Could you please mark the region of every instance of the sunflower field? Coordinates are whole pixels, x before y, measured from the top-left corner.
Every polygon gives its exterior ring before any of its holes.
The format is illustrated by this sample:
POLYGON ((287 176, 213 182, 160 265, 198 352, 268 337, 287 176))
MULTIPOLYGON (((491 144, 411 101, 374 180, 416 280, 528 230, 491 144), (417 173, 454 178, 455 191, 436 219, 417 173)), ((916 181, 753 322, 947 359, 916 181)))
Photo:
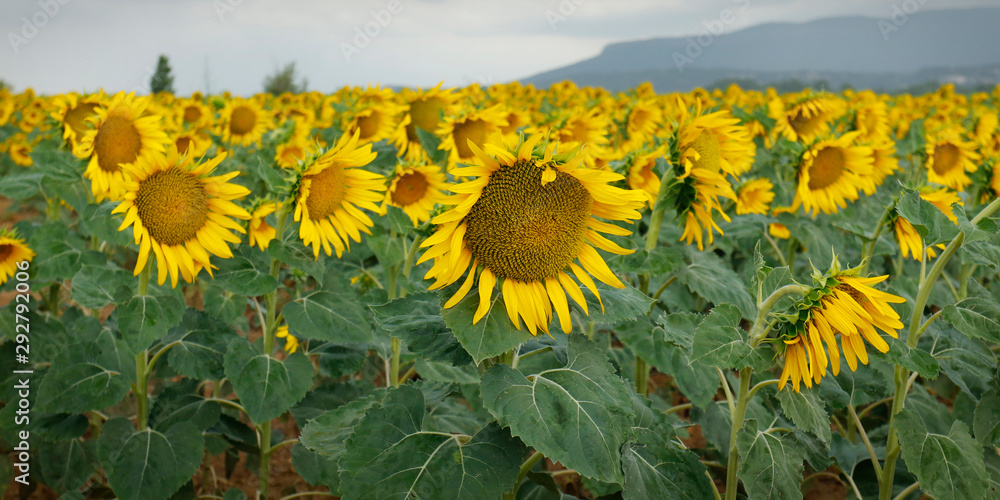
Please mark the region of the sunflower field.
POLYGON ((208 499, 339 497, 346 499, 769 499, 774 498, 983 499, 1000 497, 1000 89, 966 96, 948 85, 929 95, 884 95, 869 91, 775 93, 730 89, 662 95, 647 84, 620 94, 563 83, 544 90, 514 83, 449 89, 344 88, 332 94, 141 96, 121 92, 46 96, 0 90, 0 448, 0 492, 41 498, 208 499))

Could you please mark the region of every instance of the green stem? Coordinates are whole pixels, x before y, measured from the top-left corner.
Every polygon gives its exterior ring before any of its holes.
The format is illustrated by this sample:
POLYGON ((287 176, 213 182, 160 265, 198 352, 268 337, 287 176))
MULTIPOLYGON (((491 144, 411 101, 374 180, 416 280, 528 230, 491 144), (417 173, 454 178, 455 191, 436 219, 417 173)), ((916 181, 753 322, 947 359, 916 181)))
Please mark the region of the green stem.
POLYGON ((387 377, 386 383, 387 387, 397 387, 400 385, 399 376, 401 342, 398 337, 391 337, 391 351, 390 368, 387 377))
POLYGON ((877 480, 881 481, 883 472, 879 463, 877 456, 857 413, 853 405, 848 404, 848 409, 854 425, 862 439, 869 453, 876 475, 877 480))
POLYGON ((742 428, 744 421, 753 370, 748 367, 740 370, 740 385, 737 397, 735 413, 731 417, 732 422, 728 464, 727 469, 727 476, 725 496, 726 500, 735 500, 737 496, 738 482, 737 474, 739 463, 737 444, 737 437, 738 431, 742 428))
MULTIPOLYGON (((136 354, 136 374, 137 380, 135 385, 133 385, 133 391, 136 399, 137 413, 137 430, 143 430, 147 428, 148 424, 148 382, 149 370, 147 362, 148 356, 148 351, 144 350, 136 354)), ((139 275, 138 295, 143 296, 147 295, 151 272, 151 264, 148 262, 139 275)))
POLYGON ((887 207, 880 218, 873 233, 872 239, 863 249, 861 269, 859 275, 863 276, 868 267, 876 245, 879 238, 885 227, 886 223, 891 215, 896 205, 894 204, 887 207))
POLYGON ((649 375, 650 369, 646 361, 636 354, 635 361, 635 389, 638 394, 644 395, 648 395, 649 375))
POLYGON ((511 492, 503 494, 503 500, 512 500, 516 498, 517 491, 519 490, 520 486, 527 474, 537 462, 544 458, 544 457, 541 453, 536 451, 523 463, 519 471, 516 482, 511 492))
POLYGON ((749 343, 752 348, 756 348, 763 339, 766 334, 767 318, 771 310, 781 298, 791 294, 805 295, 811 289, 807 286, 796 284, 791 284, 782 287, 776 290, 759 305, 757 316, 749 335, 749 343))
MULTIPOLYGON (((910 372, 907 368, 897 365, 894 370, 895 388, 889 422, 886 449, 886 458, 884 462, 879 495, 879 500, 891 500, 892 490, 896 464, 899 454, 898 438, 893 423, 895 416, 903 409, 909 385, 910 372)), ((921 325, 922 316, 933 286, 947 264, 964 242, 965 232, 959 232, 947 246, 926 275, 922 273, 910 320, 906 343, 908 347, 915 348, 922 332, 921 325)), ((1000 197, 985 207, 970 221, 974 227, 981 221, 1000 211, 1000 197)))

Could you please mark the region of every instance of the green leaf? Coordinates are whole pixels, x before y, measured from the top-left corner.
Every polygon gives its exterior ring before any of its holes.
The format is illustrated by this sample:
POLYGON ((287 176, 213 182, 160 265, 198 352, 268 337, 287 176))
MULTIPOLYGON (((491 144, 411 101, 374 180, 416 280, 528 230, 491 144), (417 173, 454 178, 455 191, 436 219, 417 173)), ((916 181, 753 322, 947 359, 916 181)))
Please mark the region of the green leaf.
POLYGON ((82 161, 74 156, 70 151, 64 149, 36 147, 31 154, 33 160, 39 171, 43 173, 45 177, 53 181, 65 183, 83 182, 83 169, 81 166, 82 161))
POLYGON ((237 295, 252 297, 265 295, 277 289, 278 283, 264 268, 257 268, 251 260, 236 253, 233 258, 218 260, 219 269, 214 272, 213 283, 224 290, 237 295))
POLYGON ((203 297, 205 309, 212 311, 217 319, 241 331, 249 331, 249 326, 248 321, 244 315, 248 305, 248 299, 241 295, 237 295, 223 291, 220 287, 214 286, 206 286, 203 297))
POLYGON ((61 353, 52 363, 51 367, 40 382, 36 410, 44 412, 82 412, 94 410, 102 410, 119 402, 130 389, 129 379, 121 373, 113 370, 101 363, 101 353, 96 343, 77 345, 61 353))
POLYGON ((818 391, 813 389, 806 389, 800 392, 788 390, 778 391, 777 397, 784 413, 788 416, 797 427, 813 434, 821 439, 823 443, 829 443, 831 438, 830 419, 819 396, 818 391))
POLYGON ((973 426, 976 438, 984 446, 996 446, 1000 445, 1000 418, 996 418, 1000 413, 1000 396, 998 396, 997 391, 993 390, 983 396, 976 406, 974 414, 974 422, 973 426))
POLYGON ((258 347, 241 337, 236 337, 229 343, 224 362, 225 374, 232 384, 240 402, 253 422, 260 423, 276 418, 304 397, 312 383, 313 366, 309 358, 298 352, 290 355, 283 361, 261 352, 258 347))
POLYGON ((329 487, 332 493, 339 490, 339 471, 336 458, 318 453, 307 448, 300 443, 296 443, 291 451, 291 463, 294 470, 309 484, 315 486, 320 485, 329 487))
POLYGON ((346 451, 339 461, 341 488, 344 500, 363 499, 476 499, 499 498, 514 486, 525 448, 504 429, 493 423, 478 432, 466 443, 456 435, 424 431, 425 400, 422 392, 410 384, 389 391, 381 404, 369 410, 346 442, 346 451))
POLYGON ((258 163, 256 169, 259 178, 263 181, 269 192, 274 192, 284 188, 285 186, 285 181, 280 171, 272 166, 265 159, 262 155, 257 155, 258 163))
POLYGON ((464 384, 478 384, 480 380, 480 376, 475 366, 471 365, 453 366, 451 364, 432 361, 422 359, 418 359, 415 363, 416 370, 422 379, 438 382, 464 384))
POLYGON ((310 251, 302 245, 293 227, 289 224, 284 241, 280 241, 276 238, 270 242, 266 253, 279 261, 304 272, 315 279, 319 285, 323 286, 324 270, 324 263, 314 257, 310 251))
POLYGON ((175 294, 162 292, 153 288, 148 295, 132 295, 130 290, 122 286, 116 293, 117 303, 121 304, 118 308, 119 329, 131 349, 135 352, 143 351, 166 335, 170 329, 179 323, 184 313, 184 302, 175 294))
POLYGON ((903 341, 883 334, 882 338, 886 341, 890 348, 888 352, 882 353, 877 350, 871 350, 870 356, 884 361, 890 365, 896 364, 901 365, 912 371, 916 371, 923 377, 931 380, 937 378, 940 371, 940 364, 931 354, 919 347, 912 348, 903 341))
POLYGON ((957 421, 953 423, 947 435, 928 433, 920 416, 908 408, 897 414, 893 424, 897 431, 903 458, 909 471, 915 474, 920 483, 920 488, 938 500, 972 500, 985 498, 988 484, 981 446, 969 434, 966 425, 957 421))
POLYGON ((100 241, 113 245, 128 247, 134 245, 134 234, 131 225, 119 231, 124 215, 112 214, 113 211, 121 202, 106 201, 98 205, 91 203, 85 206, 79 215, 80 233, 88 237, 95 237, 100 241))
POLYGON ((339 406, 316 417, 304 426, 300 435, 300 442, 305 446, 317 452, 338 459, 343 453, 346 441, 353 431, 355 427, 367 411, 374 406, 379 404, 387 392, 383 389, 339 406))
POLYGON ((221 415, 221 407, 218 402, 207 400, 196 391, 197 385, 197 380, 191 379, 185 379, 177 383, 167 386, 158 394, 152 407, 149 412, 149 426, 164 432, 180 422, 191 422, 200 432, 216 424, 221 415))
POLYGON ((632 352, 641 357, 662 373, 672 375, 681 391, 686 396, 696 405, 704 408, 712 399, 719 387, 719 380, 714 369, 699 363, 690 363, 688 350, 668 342, 664 339, 664 330, 651 324, 647 318, 625 323, 615 328, 615 334, 632 352))
POLYGON ((741 369, 749 366, 758 371, 765 370, 773 365, 771 358, 764 354, 762 349, 752 349, 749 344, 748 334, 740 327, 741 313, 736 307, 730 304, 722 304, 716 306, 697 328, 693 340, 691 354, 691 361, 698 361, 706 365, 726 369, 741 369))
POLYGON ((372 332, 365 311, 349 281, 336 270, 329 269, 324 277, 323 287, 313 292, 285 305, 282 312, 291 332, 298 337, 333 342, 340 344, 365 343, 371 340, 372 332))
POLYGON ((579 312, 581 318, 586 317, 588 321, 613 325, 624 321, 628 321, 647 314, 653 301, 651 298, 634 287, 626 284, 624 288, 614 288, 598 281, 596 287, 601 297, 600 301, 585 287, 580 288, 587 301, 589 316, 584 315, 582 310, 574 301, 570 301, 571 309, 579 312), (603 314, 601 304, 603 302, 603 314))
POLYGON ((373 384, 365 379, 360 381, 344 381, 331 383, 317 387, 308 392, 306 396, 290 410, 300 428, 310 421, 322 415, 328 411, 370 394, 374 389, 373 384))
POLYGON ((698 326, 704 318, 704 316, 696 313, 685 312, 681 313, 663 314, 657 318, 657 324, 664 330, 665 336, 665 340, 690 351, 692 347, 695 333, 698 326))
POLYGON ((924 244, 928 246, 940 243, 946 243, 953 239, 959 232, 959 226, 949 220, 947 216, 935 206, 920 197, 919 192, 911 191, 900 198, 896 206, 896 210, 899 215, 907 219, 924 240, 924 244))
POLYGON ((81 255, 82 241, 62 223, 53 222, 44 224, 36 229, 29 240, 29 245, 37 254, 32 263, 34 274, 32 278, 39 281, 62 280, 72 278, 81 268, 81 255))
POLYGON ((942 318, 951 324, 958 330, 966 335, 984 340, 991 343, 1000 343, 1000 305, 983 286, 971 278, 968 284, 969 296, 956 304, 945 306, 942 312, 942 318))
POLYGON ((98 440, 98 453, 107 475, 108 482, 118 498, 152 500, 167 499, 191 478, 202 462, 204 445, 201 433, 191 423, 181 422, 165 433, 148 428, 137 432, 127 419, 116 417, 106 422, 102 428, 101 436, 98 440))
POLYGON ((40 186, 43 176, 41 172, 33 172, 13 173, 4 174, 4 182, 0 184, 0 195, 9 198, 17 200, 24 200, 32 197, 40 192, 40 186))
POLYGON ((567 367, 543 371, 528 378, 506 365, 496 365, 483 375, 481 385, 483 399, 487 408, 503 426, 507 426, 527 444, 551 459, 590 477, 615 483, 622 480, 620 465, 622 447, 631 431, 631 421, 634 416, 627 386, 613 371, 607 360, 595 344, 578 335, 571 335, 569 339, 568 362, 567 367))
POLYGON ((75 439, 57 443, 42 443, 38 451, 40 458, 40 471, 46 485, 57 492, 65 492, 74 491, 81 487, 94 472, 96 468, 94 443, 90 441, 83 442, 75 439))
MULTIPOLYGON (((479 305, 479 295, 471 292, 457 304, 448 309, 444 309, 441 314, 446 325, 477 364, 485 359, 502 354, 515 348, 533 338, 526 328, 516 329, 508 317, 499 292, 495 288, 492 292, 490 311, 475 324, 472 322, 475 312, 479 305)), ((448 287, 442 298, 451 296, 458 287, 448 287)))
POLYGON ((196 379, 217 380, 224 377, 223 361, 228 343, 239 335, 230 326, 198 310, 189 308, 185 311, 181 324, 172 328, 162 343, 167 344, 177 343, 167 353, 167 359, 171 367, 179 373, 196 379))
POLYGON ((1000 233, 995 233, 990 240, 984 241, 967 242, 961 247, 960 251, 971 257, 972 261, 980 265, 987 266, 995 272, 1000 270, 1000 233))
POLYGON ((974 399, 978 399, 981 395, 989 389, 989 383, 996 371, 997 364, 995 355, 987 344, 980 339, 967 337, 944 323, 932 323, 928 331, 933 340, 933 355, 940 364, 942 371, 964 392, 974 399))
POLYGON ((747 491, 749 498, 775 498, 802 499, 800 484, 802 478, 804 451, 799 448, 794 440, 783 439, 778 435, 759 431, 757 419, 748 419, 737 434, 737 447, 740 459, 738 475, 747 491))
POLYGON ((648 429, 638 429, 637 442, 630 442, 625 445, 622 455, 622 466, 624 473, 624 486, 622 497, 627 500, 642 500, 654 498, 663 498, 701 500, 713 497, 712 488, 706 475, 706 469, 695 454, 678 446, 658 432, 648 429))
POLYGON ((717 305, 728 303, 735 305, 743 317, 753 319, 756 313, 756 308, 753 300, 739 276, 721 258, 710 252, 691 253, 692 263, 678 272, 679 279, 687 286, 690 291, 717 305))
POLYGON ((430 131, 426 131, 419 127, 414 127, 417 134, 421 146, 428 155, 428 156, 433 163, 442 166, 446 164, 448 151, 438 148, 442 140, 430 131))
POLYGON ((428 360, 449 363, 456 366, 472 363, 472 359, 447 326, 441 316, 440 298, 434 292, 422 292, 408 295, 404 298, 396 299, 379 306, 370 306, 374 313, 374 320, 382 329, 403 340, 410 351, 428 360))
POLYGON ((138 279, 129 272, 111 263, 105 263, 105 257, 95 252, 90 251, 85 254, 85 263, 72 279, 73 291, 72 298, 83 307, 98 309, 115 302, 116 290, 123 285, 132 288, 138 283, 138 279))
POLYGON ((622 273, 648 273, 654 276, 665 276, 671 274, 684 265, 684 255, 677 247, 659 246, 652 250, 639 249, 628 255, 615 255, 606 260, 610 268, 622 273))

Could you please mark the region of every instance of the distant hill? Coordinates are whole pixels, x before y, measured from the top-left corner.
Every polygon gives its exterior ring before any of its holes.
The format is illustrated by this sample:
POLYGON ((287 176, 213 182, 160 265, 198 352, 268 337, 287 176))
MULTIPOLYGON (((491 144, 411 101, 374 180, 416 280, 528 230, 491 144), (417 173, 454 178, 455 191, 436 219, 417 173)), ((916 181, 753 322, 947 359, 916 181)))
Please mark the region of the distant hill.
POLYGON ((601 86, 613 91, 624 90, 650 80, 659 92, 685 91, 723 81, 740 79, 768 83, 793 79, 809 82, 823 80, 832 88, 847 86, 891 91, 913 86, 929 81, 954 82, 968 86, 1000 83, 1000 7, 947 10, 924 10, 893 20, 856 16, 821 19, 805 23, 770 23, 709 37, 704 35, 699 46, 696 33, 690 37, 660 38, 610 44, 596 57, 522 79, 523 83, 546 87, 558 81, 571 80, 580 85, 601 86))

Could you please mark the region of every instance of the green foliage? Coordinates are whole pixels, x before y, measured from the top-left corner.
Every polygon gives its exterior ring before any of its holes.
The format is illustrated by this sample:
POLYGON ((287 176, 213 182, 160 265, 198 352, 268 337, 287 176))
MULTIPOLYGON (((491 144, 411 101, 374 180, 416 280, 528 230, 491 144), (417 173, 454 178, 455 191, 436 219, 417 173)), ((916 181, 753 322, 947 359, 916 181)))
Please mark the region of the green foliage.
POLYGON ((156 68, 150 82, 150 89, 152 93, 166 92, 170 93, 174 92, 173 84, 174 80, 169 63, 168 59, 166 55, 160 55, 158 59, 156 68))
POLYGON ((919 480, 921 489, 939 499, 969 500, 986 498, 988 483, 980 445, 971 437, 965 424, 956 421, 945 435, 928 431, 919 415, 912 410, 904 409, 895 419, 894 425, 898 433, 903 458, 906 462, 908 468, 919 480))
POLYGON ((295 66, 295 62, 290 62, 282 68, 276 70, 265 78, 263 82, 263 91, 275 95, 279 95, 285 93, 305 93, 308 83, 304 77, 301 81, 297 81, 297 74, 295 66))

